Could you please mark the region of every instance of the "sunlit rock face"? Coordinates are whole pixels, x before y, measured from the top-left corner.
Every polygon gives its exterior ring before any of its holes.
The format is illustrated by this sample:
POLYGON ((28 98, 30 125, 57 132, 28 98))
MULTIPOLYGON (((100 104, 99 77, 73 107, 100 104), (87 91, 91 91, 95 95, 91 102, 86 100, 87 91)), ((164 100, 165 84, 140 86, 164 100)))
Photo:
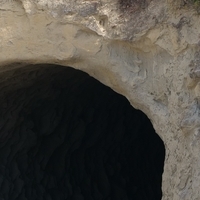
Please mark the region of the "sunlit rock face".
MULTIPOLYGON (((3 100, 6 94, 8 94, 7 85, 12 85, 8 98, 8 102, 13 101, 12 89, 22 88, 32 84, 30 80, 25 84, 26 76, 17 85, 12 77, 11 69, 21 68, 21 74, 29 70, 29 64, 53 64, 71 67, 85 72, 113 90, 127 98, 131 105, 135 108, 142 111, 151 121, 156 132, 164 142, 166 153, 162 178, 162 200, 179 200, 200 200, 200 176, 199 172, 200 160, 199 154, 200 150, 200 122, 199 118, 200 82, 200 45, 199 7, 191 0, 79 0, 21 0, 17 1, 5 0, 0 0, 0 75, 2 84, 0 94, 3 100), (8 70, 11 74, 7 76, 8 70)), ((3 120, 0 124, 1 129, 14 126, 15 120, 7 122, 3 120)), ((7 103, 3 102, 1 107, 6 109, 0 113, 6 118, 7 103)), ((6 139, 12 131, 6 133, 6 137, 2 131, 2 137, 6 139)), ((16 106, 17 111, 23 109, 22 105, 16 106)), ((16 111, 11 114, 16 115, 16 111)), ((18 97, 23 98, 22 94, 18 97)), ((4 155, 9 154, 5 151, 4 155)), ((4 187, 7 187, 5 182, 4 187)))
POLYGON ((1 123, 0 146, 0 199, 9 200, 33 200, 38 199, 45 200, 56 199, 63 200, 67 199, 72 200, 122 199, 127 200, 133 199, 138 200, 160 200, 162 195, 161 185, 164 162, 165 150, 163 142, 155 132, 149 119, 140 111, 134 109, 124 97, 116 93, 85 73, 71 68, 52 65, 33 65, 7 71, 1 81, 0 108, 1 114, 0 119, 1 123))

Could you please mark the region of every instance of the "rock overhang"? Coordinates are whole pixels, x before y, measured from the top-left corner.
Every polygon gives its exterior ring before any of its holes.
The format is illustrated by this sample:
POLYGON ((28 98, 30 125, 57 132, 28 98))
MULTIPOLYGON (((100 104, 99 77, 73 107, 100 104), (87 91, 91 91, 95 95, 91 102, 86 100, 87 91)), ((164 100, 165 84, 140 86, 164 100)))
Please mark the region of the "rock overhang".
POLYGON ((135 0, 119 1, 104 0, 100 1, 35 1, 23 0, 21 1, 1 2, 0 22, 1 26, 0 41, 0 53, 1 72, 8 69, 11 64, 16 62, 25 64, 48 63, 69 66, 85 71, 106 85, 127 97, 133 106, 145 112, 152 122, 157 132, 165 143, 167 152, 165 170, 163 181, 164 198, 185 199, 199 197, 198 192, 194 194, 190 192, 191 188, 195 189, 199 183, 199 176, 190 174, 198 174, 197 166, 199 161, 196 152, 198 152, 199 124, 198 119, 199 97, 198 72, 199 62, 198 58, 199 44, 199 17, 194 10, 184 8, 178 9, 174 7, 172 1, 140 1, 135 0), (196 72, 195 78, 191 78, 190 73, 196 72), (190 184, 191 179, 195 184, 190 184), (183 163, 177 166, 178 162, 183 163))

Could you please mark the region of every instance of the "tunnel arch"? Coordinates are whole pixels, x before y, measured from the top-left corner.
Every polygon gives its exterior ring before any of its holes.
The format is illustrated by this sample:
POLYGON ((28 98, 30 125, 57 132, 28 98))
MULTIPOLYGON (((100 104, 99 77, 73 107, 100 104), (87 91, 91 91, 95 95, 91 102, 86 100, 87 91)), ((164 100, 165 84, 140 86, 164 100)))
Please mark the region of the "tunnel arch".
POLYGON ((55 65, 45 64, 23 66, 16 64, 1 73, 0 111, 1 115, 1 137, 0 166, 1 188, 0 197, 5 200, 20 199, 70 199, 74 200, 85 199, 91 200, 102 199, 113 199, 160 200, 162 195, 161 186, 165 152, 164 144, 156 133, 149 119, 140 111, 134 109, 126 99, 83 72, 72 68, 55 65))

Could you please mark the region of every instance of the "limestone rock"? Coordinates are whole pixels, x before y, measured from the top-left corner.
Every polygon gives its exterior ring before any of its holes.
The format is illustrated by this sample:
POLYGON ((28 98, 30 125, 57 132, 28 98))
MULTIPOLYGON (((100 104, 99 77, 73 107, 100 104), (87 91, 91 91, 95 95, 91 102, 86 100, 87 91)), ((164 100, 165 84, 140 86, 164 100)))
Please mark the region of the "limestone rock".
MULTIPOLYGON (((200 17, 195 9, 187 1, 157 0, 73 0, 22 0, 18 1, 0 0, 0 69, 1 83, 0 90, 2 95, 12 89, 18 90, 22 103, 26 95, 20 92, 20 88, 31 86, 31 81, 27 81, 23 86, 24 76, 20 85, 16 85, 14 80, 18 75, 14 73, 13 69, 22 69, 16 73, 22 73, 28 69, 27 65, 46 63, 67 66, 82 70, 127 98, 134 108, 141 110, 149 117, 156 131, 164 142, 166 151, 164 171, 162 179, 163 200, 171 199, 176 200, 200 199, 200 176, 199 169, 200 161, 199 130, 200 126, 199 113, 199 99, 200 95, 199 80, 199 72, 200 62, 199 57, 200 45, 200 32, 199 23, 200 17)), ((0 128, 5 129, 19 123, 14 120, 9 120, 9 113, 5 113, 1 119, 0 128)), ((33 137, 32 143, 35 137, 30 130, 32 122, 18 118, 23 121, 27 137, 33 137)), ((15 178, 21 169, 14 165, 10 177, 15 178)), ((7 101, 2 101, 2 107, 8 108, 11 97, 6 97, 7 101)), ((9 146, 4 149, 5 160, 12 150, 9 146)), ((23 181, 17 180, 18 190, 23 190, 23 181)), ((56 183, 51 179, 46 181, 50 188, 56 183)), ((16 105, 12 102, 16 112, 25 105, 16 105)), ((41 120, 49 122, 49 126, 53 128, 57 124, 50 124, 48 117, 41 120)), ((46 127, 41 127, 41 133, 45 138, 46 127)), ((8 184, 5 180, 2 191, 7 190, 8 184)), ((78 142, 71 138, 75 150, 78 142)), ((1 135, 3 139, 10 137, 9 133, 1 135)), ((83 199, 82 195, 77 193, 75 199, 83 199)), ((26 167, 29 164, 22 160, 18 160, 26 167)), ((45 161, 38 157, 38 162, 43 162, 45 167, 45 161)), ((19 139, 20 127, 15 137, 19 139)), ((84 129, 85 124, 80 121, 80 126, 84 129)), ((93 188, 98 191, 99 187, 104 188, 98 185, 93 188)), ((51 116, 56 112, 52 107, 51 116)), ((61 138, 55 138, 58 144, 61 138)), ((26 138, 21 141, 25 145, 26 138)), ((106 195, 107 189, 102 189, 106 195)), ((57 191, 52 191, 56 197, 57 191)), ((26 199, 22 195, 19 199, 26 199)), ((30 89, 29 96, 33 95, 30 89)), ((43 178, 42 174, 37 181, 43 178)), ((41 76, 39 71, 37 75, 33 76, 41 76)), ((36 171, 40 166, 35 166, 36 171)), ((112 167, 109 173, 113 173, 112 167)), ((68 182, 68 188, 72 187, 68 182)), ((101 178, 105 178, 103 173, 101 178)), ((118 192, 122 194, 123 190, 118 192)), ((62 157, 54 159, 62 159, 62 157)), ((114 190, 118 190, 116 186, 114 190)))

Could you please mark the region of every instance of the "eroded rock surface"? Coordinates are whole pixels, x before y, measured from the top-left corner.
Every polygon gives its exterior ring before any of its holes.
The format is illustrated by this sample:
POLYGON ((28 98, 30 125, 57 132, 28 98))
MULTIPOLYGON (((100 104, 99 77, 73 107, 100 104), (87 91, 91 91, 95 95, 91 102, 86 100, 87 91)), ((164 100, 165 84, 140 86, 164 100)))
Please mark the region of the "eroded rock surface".
POLYGON ((166 156, 162 182, 163 200, 186 200, 190 199, 195 200, 200 199, 200 176, 199 171, 200 159, 199 154, 200 150, 199 91, 199 69, 200 64, 199 55, 200 33, 199 22, 200 18, 196 8, 189 1, 181 0, 141 0, 95 0, 32 0, 10 1, 1 0, 0 5, 0 71, 2 76, 10 68, 12 63, 21 63, 19 67, 26 64, 47 63, 69 66, 86 72, 101 82, 127 98, 134 107, 143 111, 151 120, 156 131, 164 142, 166 149, 166 156))

